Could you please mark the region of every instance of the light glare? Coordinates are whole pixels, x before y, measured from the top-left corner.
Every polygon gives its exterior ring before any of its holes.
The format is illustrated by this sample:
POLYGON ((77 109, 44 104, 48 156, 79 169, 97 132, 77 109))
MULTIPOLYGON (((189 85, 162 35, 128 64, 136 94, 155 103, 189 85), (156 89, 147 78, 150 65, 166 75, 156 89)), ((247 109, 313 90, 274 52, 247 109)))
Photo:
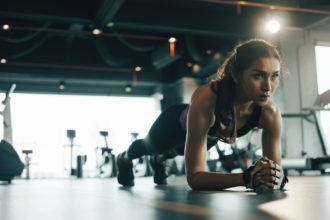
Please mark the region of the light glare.
POLYGON ((2 27, 3 30, 9 30, 10 28, 11 27, 7 24, 4 24, 2 27))
POLYGON ((271 20, 267 22, 266 27, 267 30, 272 33, 276 33, 280 30, 281 26, 279 22, 276 20, 271 20))

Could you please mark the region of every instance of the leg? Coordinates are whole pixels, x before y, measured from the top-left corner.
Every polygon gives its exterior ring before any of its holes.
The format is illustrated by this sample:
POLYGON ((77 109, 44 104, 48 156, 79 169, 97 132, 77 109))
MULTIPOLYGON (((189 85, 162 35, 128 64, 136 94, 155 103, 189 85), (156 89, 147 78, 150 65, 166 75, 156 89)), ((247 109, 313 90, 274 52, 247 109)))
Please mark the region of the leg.
POLYGON ((140 157, 145 155, 149 155, 150 154, 146 146, 145 140, 143 139, 138 139, 133 142, 128 149, 126 155, 127 159, 130 160, 136 159, 140 157))
MULTIPOLYGON (((133 142, 130 146, 126 154, 126 152, 119 155, 117 161, 119 171, 118 176, 118 182, 123 185, 134 185, 134 177, 132 169, 132 160, 140 157, 144 155, 155 155, 164 154, 165 156, 158 157, 164 159, 168 157, 168 153, 172 151, 178 143, 181 143, 185 138, 185 132, 180 123, 180 117, 182 112, 186 109, 187 105, 177 105, 172 107, 171 107, 163 112, 152 125, 145 139, 140 139, 133 142)), ((151 164, 154 169, 155 173, 154 178, 156 184, 163 183, 167 176, 165 172, 165 165, 161 159, 154 160, 154 157, 151 164), (157 179, 156 176, 162 177, 157 179)))
POLYGON ((178 155, 174 150, 170 152, 169 153, 151 156, 150 160, 150 164, 154 171, 154 183, 156 183, 158 185, 165 185, 167 184, 167 180, 166 180, 168 176, 166 169, 166 160, 169 159, 173 158, 178 155))

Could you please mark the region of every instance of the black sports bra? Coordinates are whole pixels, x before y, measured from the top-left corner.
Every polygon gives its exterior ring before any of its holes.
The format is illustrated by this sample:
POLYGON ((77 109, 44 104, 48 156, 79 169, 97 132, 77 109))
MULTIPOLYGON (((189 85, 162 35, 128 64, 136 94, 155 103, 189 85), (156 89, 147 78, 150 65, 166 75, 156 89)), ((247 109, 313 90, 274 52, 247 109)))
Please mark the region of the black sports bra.
MULTIPOLYGON (((239 137, 240 137, 246 134, 251 130, 256 127, 257 127, 260 117, 262 109, 262 107, 260 106, 255 105, 253 111, 246 124, 238 130, 237 131, 236 136, 239 137)), ((220 119, 216 118, 214 125, 211 127, 208 133, 211 136, 216 137, 219 135, 217 135, 221 129, 220 124, 221 123, 220 119)), ((210 86, 211 86, 212 91, 216 94, 217 94, 216 82, 211 82, 210 86)), ((215 114, 216 116, 218 115, 216 114, 215 114)))

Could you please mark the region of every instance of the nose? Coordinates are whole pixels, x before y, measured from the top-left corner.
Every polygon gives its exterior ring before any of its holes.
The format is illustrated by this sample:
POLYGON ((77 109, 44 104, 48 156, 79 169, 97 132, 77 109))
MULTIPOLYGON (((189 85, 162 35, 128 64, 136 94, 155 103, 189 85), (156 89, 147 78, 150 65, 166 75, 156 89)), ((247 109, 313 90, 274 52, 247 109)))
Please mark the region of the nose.
POLYGON ((265 79, 263 85, 263 89, 266 93, 267 92, 271 91, 272 87, 272 84, 270 79, 265 79))

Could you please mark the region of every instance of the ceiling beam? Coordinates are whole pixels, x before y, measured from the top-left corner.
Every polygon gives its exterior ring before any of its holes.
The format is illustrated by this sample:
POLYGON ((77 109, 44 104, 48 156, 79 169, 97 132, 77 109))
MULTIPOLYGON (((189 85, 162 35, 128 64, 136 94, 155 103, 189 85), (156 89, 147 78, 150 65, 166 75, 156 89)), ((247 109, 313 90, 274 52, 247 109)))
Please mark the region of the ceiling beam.
POLYGON ((122 29, 136 30, 145 31, 153 31, 165 33, 180 34, 197 35, 201 36, 218 37, 227 37, 246 38, 251 36, 248 34, 240 33, 226 32, 207 29, 203 29, 184 27, 166 25, 146 24, 139 23, 125 22, 112 22, 114 23, 110 24, 112 27, 122 29))
POLYGON ((95 18, 96 24, 100 26, 100 27, 104 27, 106 26, 108 22, 112 21, 114 17, 121 7, 125 1, 126 0, 103 0, 99 7, 95 18))
POLYGON ((0 16, 3 17, 7 18, 16 19, 30 20, 37 21, 52 22, 67 23, 69 24, 76 23, 89 25, 89 24, 93 23, 93 21, 89 19, 79 18, 75 17, 57 16, 46 15, 38 14, 20 13, 16 12, 12 12, 0 11, 0 16))

